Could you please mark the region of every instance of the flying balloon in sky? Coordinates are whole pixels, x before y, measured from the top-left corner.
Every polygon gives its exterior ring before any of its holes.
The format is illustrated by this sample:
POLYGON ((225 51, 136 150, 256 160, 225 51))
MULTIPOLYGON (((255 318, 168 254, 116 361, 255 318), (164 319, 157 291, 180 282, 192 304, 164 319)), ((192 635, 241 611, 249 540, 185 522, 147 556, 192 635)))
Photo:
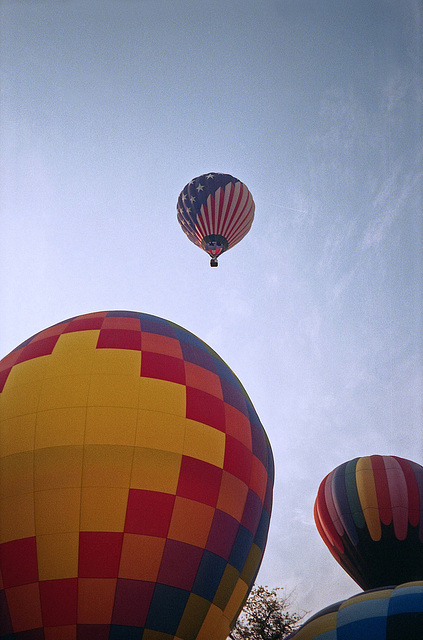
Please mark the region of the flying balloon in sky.
POLYGON ((177 206, 177 219, 189 240, 205 251, 211 258, 210 263, 211 267, 217 267, 219 256, 242 240, 251 227, 254 217, 255 205, 251 194, 246 186, 236 178, 228 174, 218 173, 208 173, 195 178, 186 185, 179 196, 177 206))
POLYGON ((270 444, 252 404, 241 383, 220 357, 200 339, 172 322, 147 314, 125 311, 109 311, 75 317, 48 328, 24 342, 0 362, 0 599, 0 639, 40 640, 126 640, 143 639, 225 640, 252 586, 265 550, 272 502, 273 460, 270 444))
POLYGON ((339 466, 329 474, 320 485, 314 508, 316 525, 323 540, 336 560, 363 589, 371 589, 410 581, 423 580, 423 468, 417 463, 394 456, 373 455, 354 459, 339 466))

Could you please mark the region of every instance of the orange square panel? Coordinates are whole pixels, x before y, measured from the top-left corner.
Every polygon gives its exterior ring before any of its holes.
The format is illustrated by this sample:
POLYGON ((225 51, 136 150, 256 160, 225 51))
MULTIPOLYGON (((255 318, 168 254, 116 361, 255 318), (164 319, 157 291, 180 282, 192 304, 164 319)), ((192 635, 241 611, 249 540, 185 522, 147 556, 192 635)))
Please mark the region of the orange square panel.
POLYGON ((78 581, 78 593, 77 620, 79 624, 111 624, 116 584, 116 578, 80 578, 78 581))
POLYGON ((64 626, 45 627, 44 632, 44 640, 77 640, 77 625, 66 625, 64 626))
POLYGON ((183 542, 203 548, 205 547, 211 527, 215 509, 208 505, 183 497, 177 496, 176 498, 168 535, 169 538, 183 542))
POLYGON ((119 577, 129 579, 156 582, 166 539, 161 537, 132 534, 124 533, 119 570, 119 577))
POLYGON ((223 395, 219 376, 212 372, 196 364, 187 361, 183 364, 185 365, 186 385, 195 388, 202 390, 223 400, 223 395))
POLYGON ((226 433, 230 435, 242 443, 252 451, 251 425, 247 417, 240 411, 227 403, 224 403, 225 409, 226 429, 226 433))
POLYGON ((12 624, 15 633, 38 628, 42 626, 42 619, 39 588, 39 582, 6 589, 6 597, 12 624))
POLYGON ((242 480, 224 470, 222 476, 222 480, 217 504, 217 508, 227 513, 240 522, 241 521, 248 492, 248 487, 242 480))
POLYGON ((166 336, 145 332, 143 332, 141 345, 142 351, 147 351, 170 356, 182 359, 182 352, 179 340, 166 336))

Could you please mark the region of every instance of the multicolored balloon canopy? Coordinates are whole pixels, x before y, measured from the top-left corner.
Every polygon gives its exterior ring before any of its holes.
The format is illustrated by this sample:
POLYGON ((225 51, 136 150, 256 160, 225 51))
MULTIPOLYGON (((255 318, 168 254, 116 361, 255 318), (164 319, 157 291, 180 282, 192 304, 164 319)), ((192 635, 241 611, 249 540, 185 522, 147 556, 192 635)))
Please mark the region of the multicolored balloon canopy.
POLYGON ((228 174, 218 173, 208 173, 195 178, 186 185, 179 196, 177 206, 177 219, 190 241, 208 253, 211 259, 210 266, 218 267, 218 257, 241 241, 250 229, 254 218, 255 205, 251 194, 246 186, 236 178, 228 174))
POLYGON ((138 640, 194 640, 225 640, 253 584, 265 549, 272 503, 273 459, 270 445, 250 399, 236 376, 217 354, 196 336, 170 321, 139 312, 110 311, 74 317, 49 328, 28 339, 0 362, 0 538, 1 600, 0 637, 4 640, 138 640))
POLYGON ((320 534, 333 556, 351 577, 365 590, 417 580, 423 580, 423 468, 417 463, 394 456, 373 455, 354 459, 341 465, 327 475, 320 485, 314 508, 315 521, 320 534))
POLYGON ((298 631, 293 633, 286 639, 299 640, 421 640, 423 636, 423 582, 409 582, 396 587, 367 591, 332 605, 322 610, 307 621, 298 631))

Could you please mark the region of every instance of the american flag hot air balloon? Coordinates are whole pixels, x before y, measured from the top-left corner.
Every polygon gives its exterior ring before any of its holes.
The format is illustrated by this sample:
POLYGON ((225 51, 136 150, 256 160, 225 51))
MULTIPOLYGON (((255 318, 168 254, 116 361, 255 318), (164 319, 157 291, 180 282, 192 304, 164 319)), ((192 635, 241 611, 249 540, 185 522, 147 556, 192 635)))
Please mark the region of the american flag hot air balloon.
POLYGON ((236 178, 228 174, 218 173, 208 173, 195 178, 188 183, 179 195, 177 207, 177 219, 188 238, 210 256, 210 264, 213 268, 218 266, 218 257, 243 239, 250 229, 254 218, 255 205, 251 194, 246 186, 236 178))

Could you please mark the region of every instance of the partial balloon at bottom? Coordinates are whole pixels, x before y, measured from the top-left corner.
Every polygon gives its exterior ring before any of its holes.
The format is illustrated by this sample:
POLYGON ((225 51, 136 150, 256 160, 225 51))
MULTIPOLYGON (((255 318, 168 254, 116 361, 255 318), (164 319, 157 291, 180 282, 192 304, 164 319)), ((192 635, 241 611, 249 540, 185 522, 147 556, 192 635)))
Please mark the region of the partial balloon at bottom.
POLYGON ((153 640, 225 640, 253 584, 264 553, 272 504, 273 458, 270 444, 252 403, 238 378, 212 349, 193 334, 168 320, 133 311, 104 311, 67 319, 31 337, 0 361, 0 636, 1 640, 153 640))
POLYGON ((389 587, 363 592, 343 601, 338 602, 322 610, 312 617, 297 631, 290 635, 287 639, 298 640, 423 640, 423 581, 402 583, 395 587, 389 587))

